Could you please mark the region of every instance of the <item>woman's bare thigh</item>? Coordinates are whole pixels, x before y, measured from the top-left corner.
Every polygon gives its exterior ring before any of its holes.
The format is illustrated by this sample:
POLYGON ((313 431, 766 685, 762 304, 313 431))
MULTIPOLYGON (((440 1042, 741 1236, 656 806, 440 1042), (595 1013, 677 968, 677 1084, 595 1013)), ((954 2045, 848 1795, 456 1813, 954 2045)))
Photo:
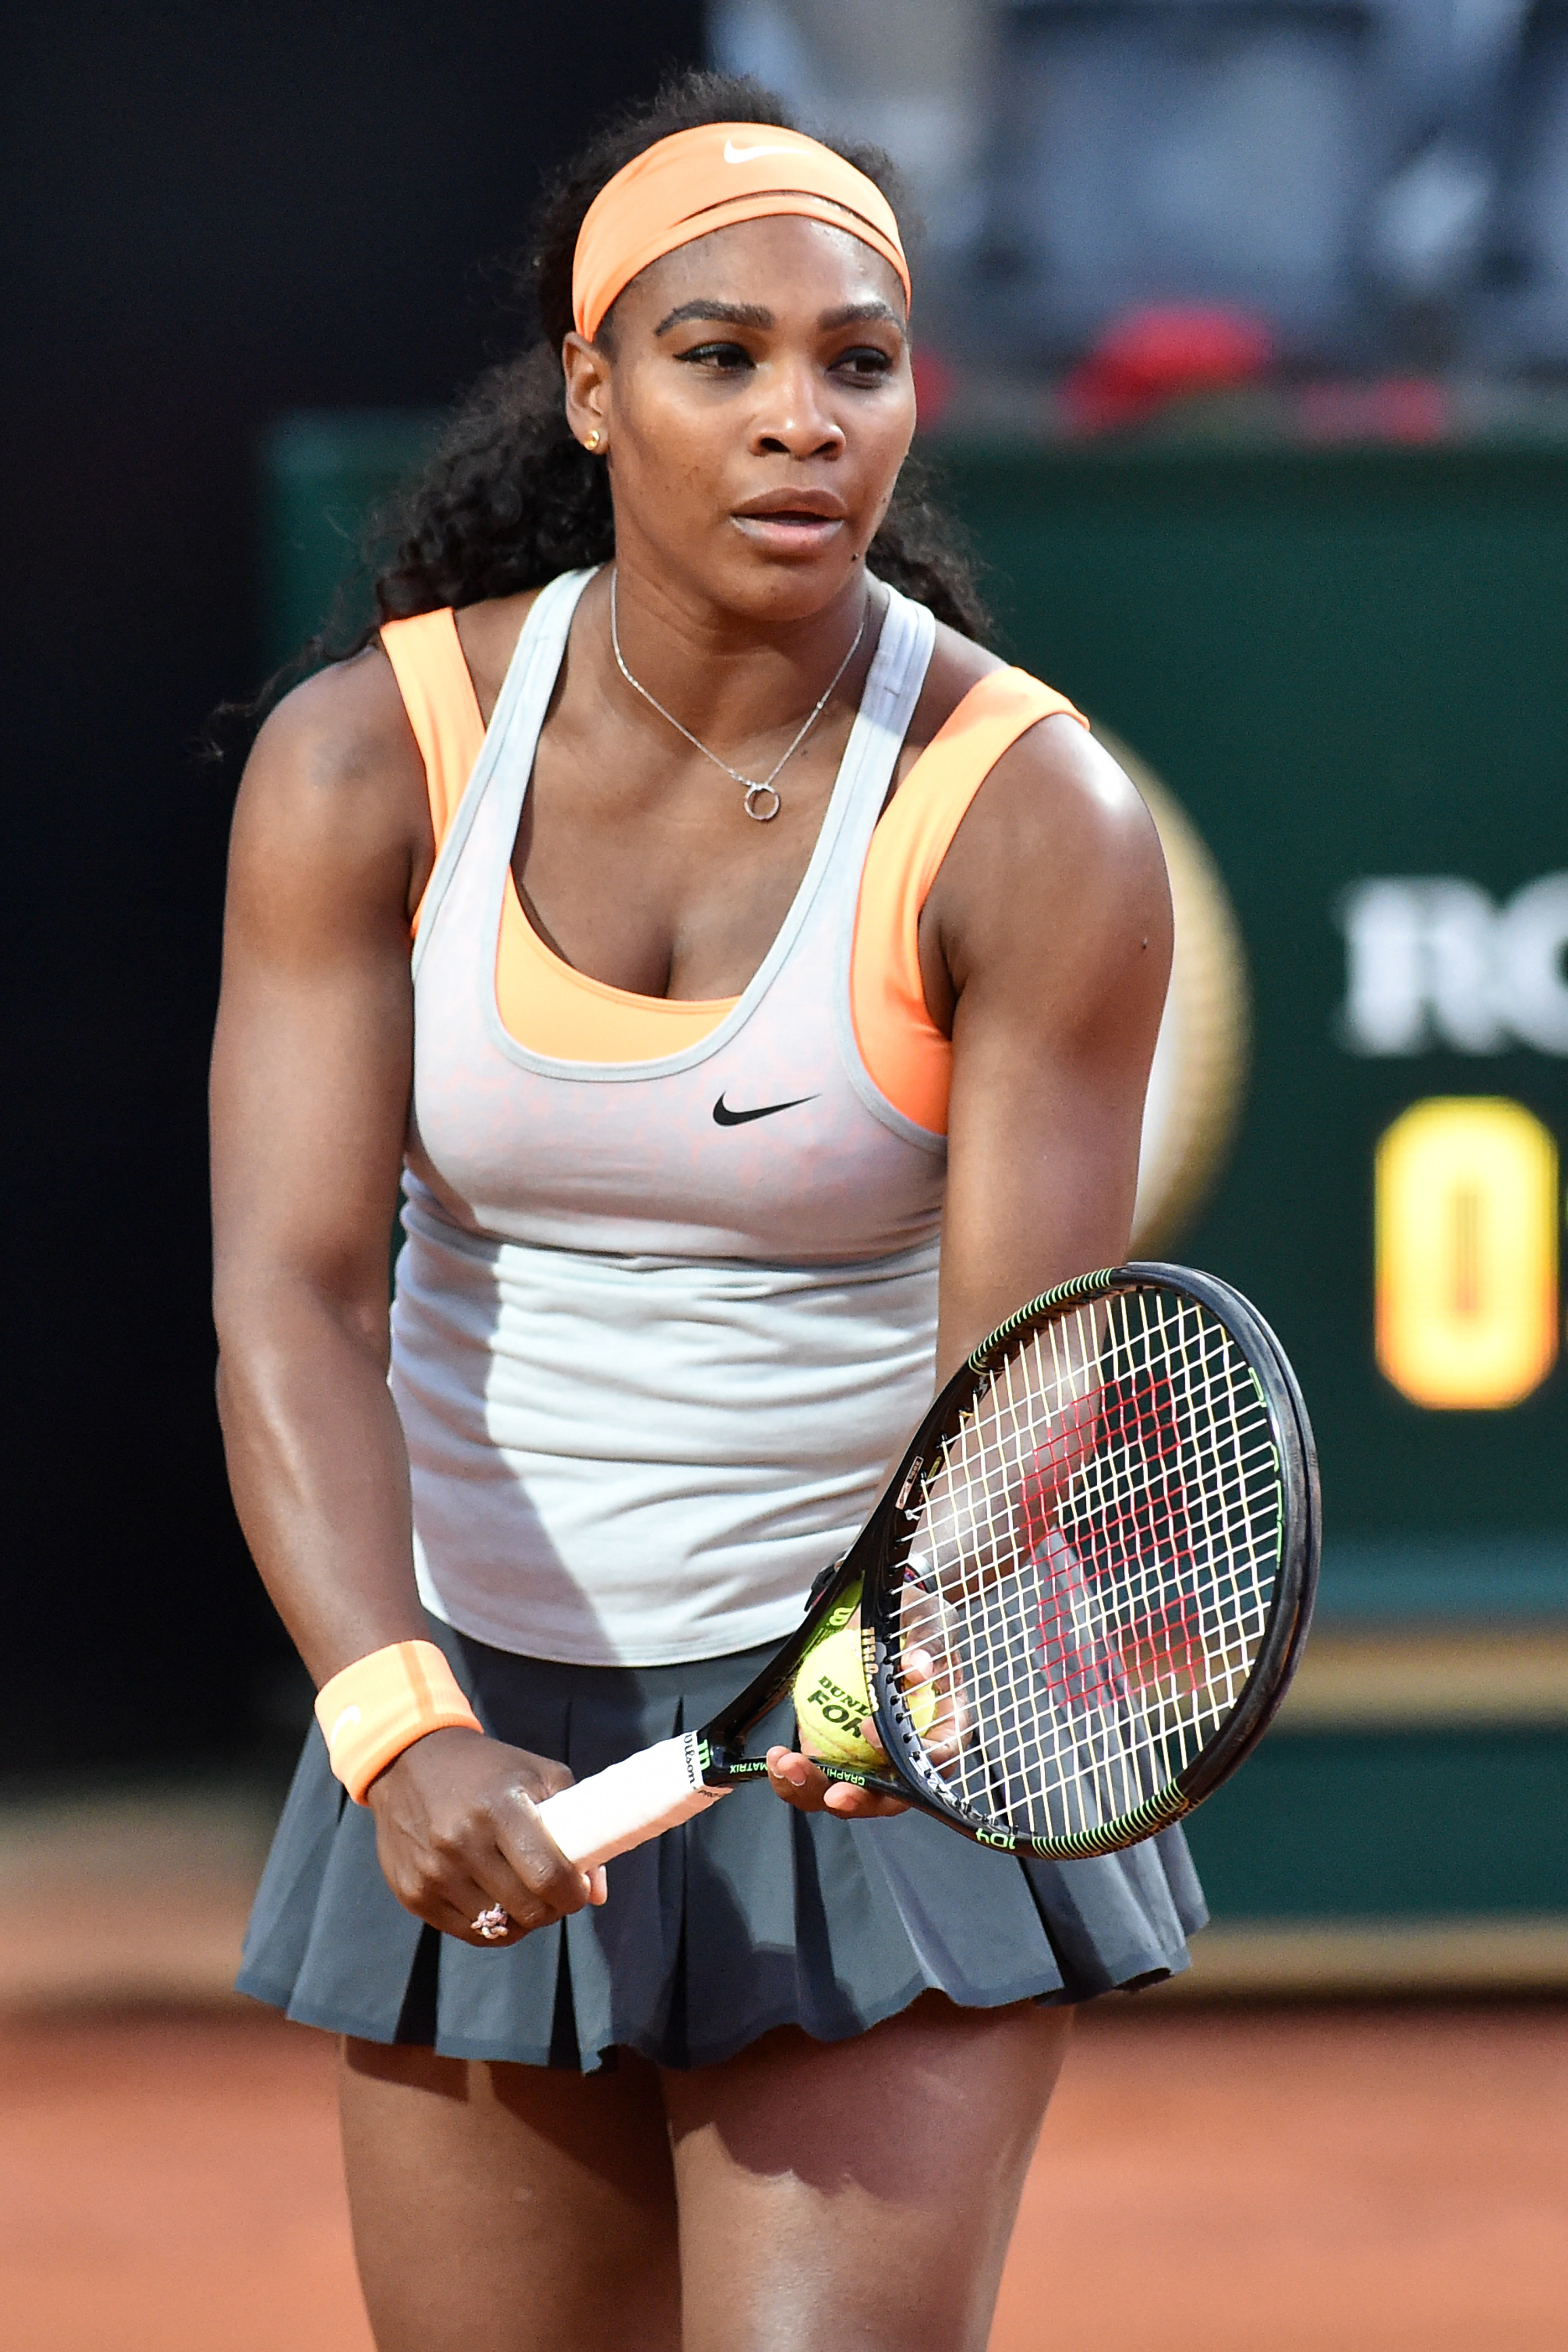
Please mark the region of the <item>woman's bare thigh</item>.
POLYGON ((852 2344, 857 2352, 984 2352, 994 2300, 1025 2176, 1066 2048, 1071 2011, 1024 2004, 988 2011, 960 2009, 931 1993, 897 2016, 851 2041, 821 2045, 795 2028, 779 2029, 724 2063, 664 2076, 679 2202, 685 2352, 807 2352, 852 2344))
POLYGON ((345 2042, 340 2084, 344 2146, 356 2253, 378 2352, 677 2352, 681 2341, 677 2228, 667 2123, 658 2071, 634 2054, 622 2052, 618 2067, 591 2077, 522 2065, 474 2063, 351 2040, 345 2042))

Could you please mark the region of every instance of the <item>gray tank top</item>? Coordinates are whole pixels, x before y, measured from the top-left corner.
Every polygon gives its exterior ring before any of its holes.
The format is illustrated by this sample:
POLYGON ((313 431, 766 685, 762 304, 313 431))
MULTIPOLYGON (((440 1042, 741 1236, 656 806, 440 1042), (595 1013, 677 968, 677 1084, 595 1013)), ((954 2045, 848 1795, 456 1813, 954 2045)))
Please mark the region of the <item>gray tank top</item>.
POLYGON ((428 890, 414 959, 414 1081, 392 1332, 392 1387, 408 1440, 419 1588, 427 1609, 461 1630, 507 1650, 579 1664, 665 1664, 715 1656, 780 1637, 796 1620, 810 1580, 857 1531, 931 1394, 945 1142, 905 1118, 875 1087, 857 1049, 850 1012, 850 958, 862 866, 930 658, 935 626, 927 611, 894 593, 815 849, 789 915, 751 983, 721 1023, 698 1043, 661 1059, 618 1065, 553 1060, 524 1048, 501 1025, 494 977, 504 888, 535 751, 587 572, 558 578, 535 602, 428 890))

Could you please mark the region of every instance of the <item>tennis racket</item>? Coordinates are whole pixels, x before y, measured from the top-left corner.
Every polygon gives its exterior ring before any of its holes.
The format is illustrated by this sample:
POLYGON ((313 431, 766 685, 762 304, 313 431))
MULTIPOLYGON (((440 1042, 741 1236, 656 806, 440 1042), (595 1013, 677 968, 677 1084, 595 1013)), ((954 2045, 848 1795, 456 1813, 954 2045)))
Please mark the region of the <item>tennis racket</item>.
POLYGON ((1236 1769, 1264 1733, 1287 1688, 1308 1632, 1321 1544, 1315 1450, 1299 1387, 1277 1339, 1250 1304, 1218 1278, 1162 1264, 1136 1264, 1085 1275, 1032 1301, 996 1329, 943 1390, 852 1549, 820 1577, 802 1624, 754 1681, 699 1730, 662 1742, 545 1801, 540 1818, 569 1859, 589 1867, 657 1835, 768 1769, 747 1741, 789 1692, 812 1650, 859 1610, 866 1680, 885 1767, 821 1766, 830 1777, 898 1797, 988 1846, 1056 1859, 1097 1855, 1132 1844, 1186 1814, 1236 1769))

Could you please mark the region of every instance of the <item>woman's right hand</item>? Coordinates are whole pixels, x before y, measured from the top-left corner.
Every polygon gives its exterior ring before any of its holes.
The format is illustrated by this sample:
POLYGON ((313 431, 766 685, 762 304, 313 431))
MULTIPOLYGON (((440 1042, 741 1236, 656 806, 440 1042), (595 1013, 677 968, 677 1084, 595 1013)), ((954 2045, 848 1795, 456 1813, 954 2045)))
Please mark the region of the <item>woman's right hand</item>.
POLYGON ((468 1730, 453 1727, 429 1733, 404 1749, 371 1786, 367 1796, 377 1822, 378 1854, 387 1881, 403 1906, 429 1925, 482 1949, 498 1948, 591 1903, 603 1903, 607 1887, 602 1866, 589 1874, 565 1860, 534 1811, 538 1803, 574 1782, 569 1768, 468 1730), (472 1922, 493 1905, 500 1905, 512 1923, 503 1937, 483 1938, 472 1922))

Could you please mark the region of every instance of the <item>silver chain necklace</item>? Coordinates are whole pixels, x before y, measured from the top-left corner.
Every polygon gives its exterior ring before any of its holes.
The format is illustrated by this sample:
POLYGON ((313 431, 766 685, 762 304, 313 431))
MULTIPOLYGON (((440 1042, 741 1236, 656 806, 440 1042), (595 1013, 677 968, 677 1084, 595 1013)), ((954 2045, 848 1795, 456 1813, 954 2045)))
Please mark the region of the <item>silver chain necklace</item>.
POLYGON ((610 614, 612 646, 617 667, 629 686, 708 761, 745 789, 744 808, 748 816, 759 822, 770 822, 779 813, 782 802, 775 785, 777 777, 815 726, 860 646, 871 610, 868 598, 855 636, 828 686, 780 759, 766 779, 751 780, 716 755, 660 703, 630 670, 622 654, 618 632, 615 572, 612 569, 610 586, 610 614), (760 805, 764 795, 770 799, 771 805, 760 805))

